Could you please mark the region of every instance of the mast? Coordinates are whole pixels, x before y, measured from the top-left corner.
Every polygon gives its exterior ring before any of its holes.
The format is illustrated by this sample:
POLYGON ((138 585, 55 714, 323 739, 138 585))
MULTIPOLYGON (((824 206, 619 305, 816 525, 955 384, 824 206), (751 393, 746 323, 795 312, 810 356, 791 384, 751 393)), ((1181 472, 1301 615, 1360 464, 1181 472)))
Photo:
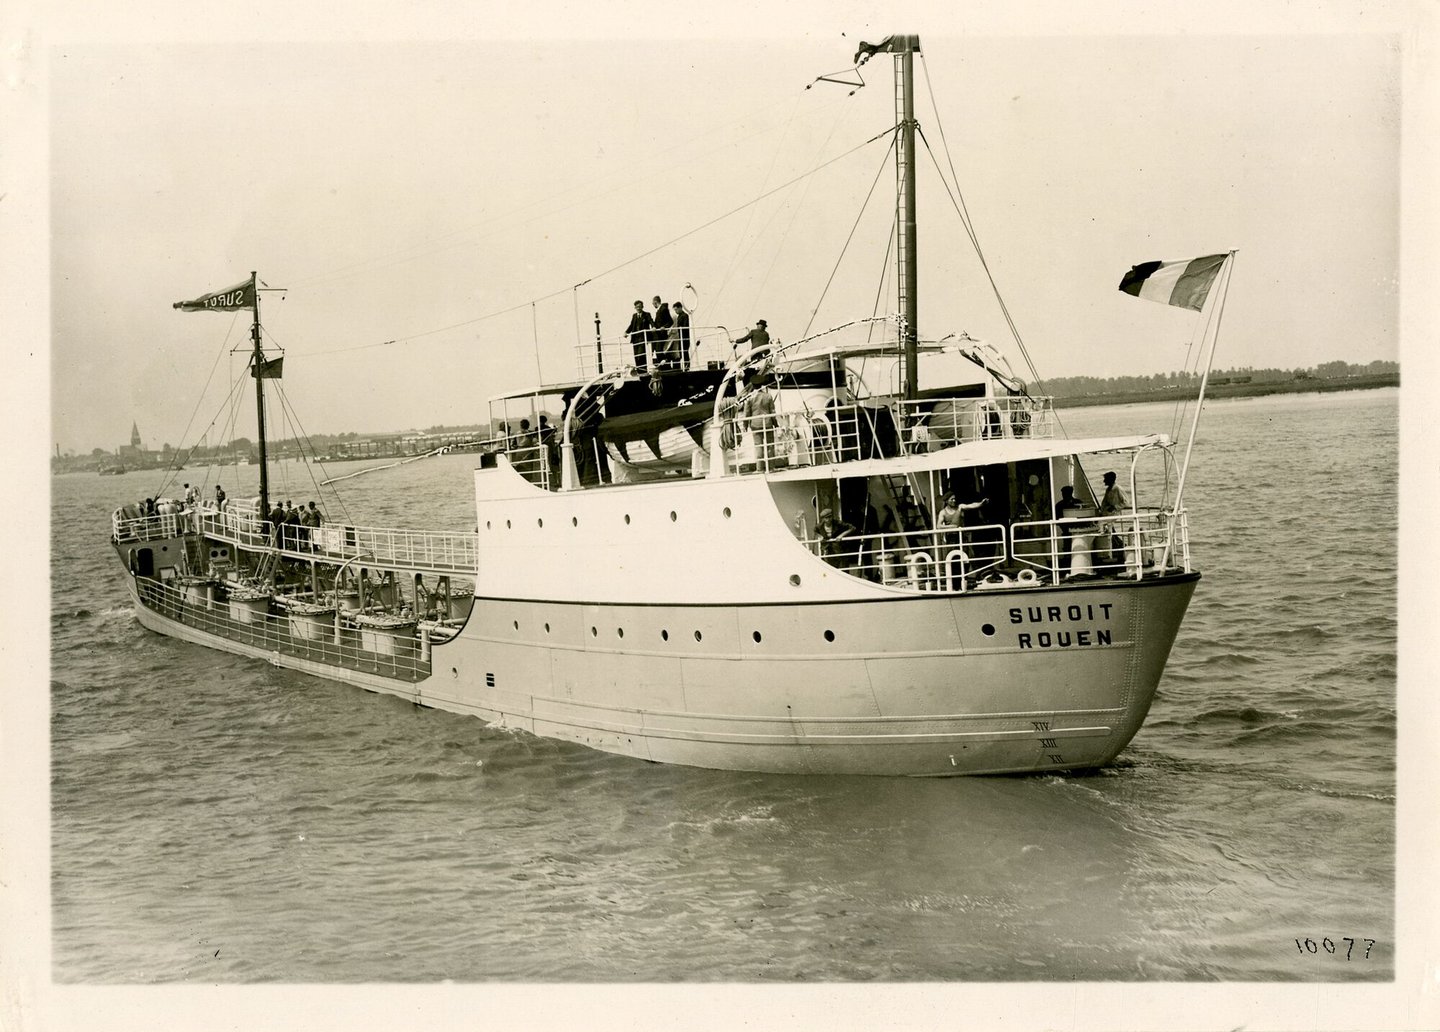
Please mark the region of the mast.
POLYGON ((904 352, 904 398, 911 401, 918 395, 917 339, 918 313, 916 226, 915 119, 913 97, 913 54, 921 49, 918 35, 896 35, 890 41, 895 73, 898 138, 896 155, 897 197, 897 271, 898 305, 903 321, 901 329, 904 352))
POLYGON ((254 301, 252 308, 253 318, 251 332, 254 349, 252 361, 252 374, 256 381, 257 424, 260 473, 260 519, 264 520, 269 514, 268 493, 268 475, 263 384, 265 363, 261 342, 258 281, 256 272, 252 270, 251 290, 254 301))

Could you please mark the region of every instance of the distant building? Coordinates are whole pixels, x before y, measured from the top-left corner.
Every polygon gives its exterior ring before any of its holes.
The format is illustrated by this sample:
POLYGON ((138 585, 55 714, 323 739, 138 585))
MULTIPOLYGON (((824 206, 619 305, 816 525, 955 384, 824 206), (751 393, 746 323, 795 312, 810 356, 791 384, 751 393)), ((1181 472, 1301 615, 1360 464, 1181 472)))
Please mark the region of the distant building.
POLYGON ((123 459, 138 460, 144 457, 144 449, 137 423, 132 422, 132 431, 129 445, 122 445, 117 449, 119 456, 123 459))

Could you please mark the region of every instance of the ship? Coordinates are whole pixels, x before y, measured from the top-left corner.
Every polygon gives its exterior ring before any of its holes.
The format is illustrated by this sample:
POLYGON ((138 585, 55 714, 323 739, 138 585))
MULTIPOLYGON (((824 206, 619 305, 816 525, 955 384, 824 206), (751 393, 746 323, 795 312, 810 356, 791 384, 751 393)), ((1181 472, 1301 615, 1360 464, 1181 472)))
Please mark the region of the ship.
MULTIPOLYGON (((920 39, 900 34, 860 48, 855 65, 889 54, 895 75, 896 311, 858 319, 785 344, 751 333, 744 348, 722 326, 599 337, 572 378, 509 392, 490 401, 494 436, 477 451, 474 528, 461 531, 288 522, 272 503, 266 473, 265 382, 281 373, 262 340, 259 276, 175 308, 252 312, 250 372, 255 387, 260 493, 254 498, 122 506, 112 514, 111 538, 140 624, 160 634, 530 733, 652 762, 774 773, 936 776, 1088 770, 1113 762, 1143 725, 1197 582, 1182 494, 1191 451, 1163 433, 1071 439, 1059 431, 1052 398, 1032 393, 996 349, 962 334, 920 334, 916 293, 914 60, 920 39)), ((1191 310, 1214 312, 1234 253, 1134 266, 1120 289, 1191 310)))

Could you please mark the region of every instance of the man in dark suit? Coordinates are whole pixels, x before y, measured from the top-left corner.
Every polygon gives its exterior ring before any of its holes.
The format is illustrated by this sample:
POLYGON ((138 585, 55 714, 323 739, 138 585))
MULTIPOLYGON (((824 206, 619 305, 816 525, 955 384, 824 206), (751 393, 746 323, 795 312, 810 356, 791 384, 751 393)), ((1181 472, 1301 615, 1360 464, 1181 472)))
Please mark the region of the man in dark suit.
POLYGON ((626 330, 634 351, 635 365, 644 369, 648 364, 647 349, 652 323, 650 315, 646 312, 643 301, 638 300, 634 301, 634 313, 626 330))

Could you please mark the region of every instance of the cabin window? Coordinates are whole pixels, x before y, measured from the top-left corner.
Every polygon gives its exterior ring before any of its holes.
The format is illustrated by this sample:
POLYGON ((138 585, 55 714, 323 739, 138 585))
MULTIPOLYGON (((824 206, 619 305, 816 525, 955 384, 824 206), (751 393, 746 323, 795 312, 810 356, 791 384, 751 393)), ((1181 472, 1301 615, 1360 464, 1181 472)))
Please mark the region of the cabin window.
POLYGON ((834 642, 835 638, 835 634, 832 630, 828 629, 824 631, 824 639, 828 642, 834 642))

